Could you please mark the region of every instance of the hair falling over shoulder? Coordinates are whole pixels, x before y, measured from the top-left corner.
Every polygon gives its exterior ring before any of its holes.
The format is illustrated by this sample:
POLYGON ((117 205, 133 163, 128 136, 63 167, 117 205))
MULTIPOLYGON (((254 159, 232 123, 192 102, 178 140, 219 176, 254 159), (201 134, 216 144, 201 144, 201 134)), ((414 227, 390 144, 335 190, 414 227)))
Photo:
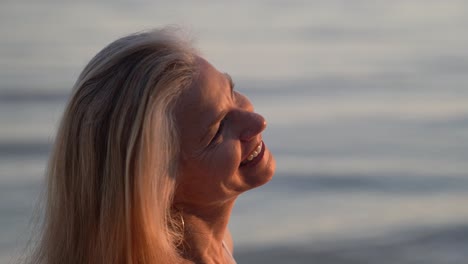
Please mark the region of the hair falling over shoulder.
POLYGON ((47 170, 47 192, 40 233, 26 262, 39 264, 128 263, 132 264, 177 263, 182 261, 177 248, 182 236, 172 227, 177 219, 172 215, 171 208, 174 190, 179 146, 177 128, 174 121, 173 108, 180 92, 190 86, 197 71, 195 60, 196 53, 187 41, 180 37, 174 29, 166 28, 132 35, 117 40, 106 47, 95 56, 83 70, 76 83, 59 128, 47 170))

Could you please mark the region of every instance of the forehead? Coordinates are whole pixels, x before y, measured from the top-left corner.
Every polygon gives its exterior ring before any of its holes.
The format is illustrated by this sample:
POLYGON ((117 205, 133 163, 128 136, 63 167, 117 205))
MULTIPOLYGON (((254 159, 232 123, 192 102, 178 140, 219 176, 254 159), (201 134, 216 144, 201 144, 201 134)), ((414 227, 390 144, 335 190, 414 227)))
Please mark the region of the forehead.
POLYGON ((225 97, 230 95, 229 89, 229 84, 223 73, 221 73, 205 60, 199 57, 197 61, 199 68, 199 74, 190 88, 184 91, 180 97, 177 109, 177 118, 182 135, 187 130, 193 133, 200 130, 206 129, 219 113, 225 101, 225 97))
POLYGON ((212 96, 216 96, 223 92, 223 87, 225 84, 225 78, 224 74, 220 73, 217 69, 208 62, 202 58, 198 58, 197 62, 199 69, 199 73, 193 84, 182 96, 181 100, 184 100, 188 103, 201 103, 212 96))

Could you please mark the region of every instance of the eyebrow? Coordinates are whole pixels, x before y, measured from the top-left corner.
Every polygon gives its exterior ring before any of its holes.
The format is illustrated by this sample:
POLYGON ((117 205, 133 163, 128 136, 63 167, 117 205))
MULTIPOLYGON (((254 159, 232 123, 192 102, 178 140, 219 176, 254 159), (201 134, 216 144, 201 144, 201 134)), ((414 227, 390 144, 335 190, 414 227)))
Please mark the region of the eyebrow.
POLYGON ((229 74, 225 72, 224 74, 226 78, 229 82, 230 90, 231 94, 231 98, 234 99, 234 88, 235 84, 232 79, 232 78, 229 74))

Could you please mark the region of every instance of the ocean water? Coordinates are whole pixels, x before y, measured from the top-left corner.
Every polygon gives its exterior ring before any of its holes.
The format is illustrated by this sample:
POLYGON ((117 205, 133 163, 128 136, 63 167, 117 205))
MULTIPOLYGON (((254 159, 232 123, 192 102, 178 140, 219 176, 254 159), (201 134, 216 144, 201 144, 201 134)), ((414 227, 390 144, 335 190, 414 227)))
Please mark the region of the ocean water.
POLYGON ((167 24, 178 24, 187 28, 203 55, 216 66, 232 75, 238 90, 249 96, 257 111, 266 117, 269 125, 263 137, 277 159, 277 172, 271 182, 239 197, 231 218, 230 226, 235 242, 235 256, 240 263, 465 263, 468 258, 468 43, 468 4, 464 1, 369 1, 248 1, 224 2, 216 1, 159 3, 151 1, 114 1, 65 3, 58 1, 20 1, 2 1, 0 8, 0 86, 0 263, 6 263, 21 252, 31 232, 30 221, 43 184, 43 172, 55 131, 72 85, 85 63, 107 43, 130 32, 167 24))

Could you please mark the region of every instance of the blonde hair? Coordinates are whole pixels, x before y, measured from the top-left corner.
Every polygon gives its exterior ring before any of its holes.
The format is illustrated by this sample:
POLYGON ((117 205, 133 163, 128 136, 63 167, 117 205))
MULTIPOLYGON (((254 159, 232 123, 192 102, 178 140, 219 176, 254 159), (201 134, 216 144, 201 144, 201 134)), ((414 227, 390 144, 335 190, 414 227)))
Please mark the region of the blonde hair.
POLYGON ((59 128, 47 172, 48 182, 44 223, 38 244, 28 262, 53 264, 57 263, 177 263, 182 261, 177 245, 182 235, 177 226, 178 220, 171 208, 175 186, 179 148, 178 134, 173 112, 178 96, 191 85, 198 71, 196 64, 196 52, 171 29, 166 28, 132 35, 116 40, 97 54, 84 69, 77 81, 59 128))

